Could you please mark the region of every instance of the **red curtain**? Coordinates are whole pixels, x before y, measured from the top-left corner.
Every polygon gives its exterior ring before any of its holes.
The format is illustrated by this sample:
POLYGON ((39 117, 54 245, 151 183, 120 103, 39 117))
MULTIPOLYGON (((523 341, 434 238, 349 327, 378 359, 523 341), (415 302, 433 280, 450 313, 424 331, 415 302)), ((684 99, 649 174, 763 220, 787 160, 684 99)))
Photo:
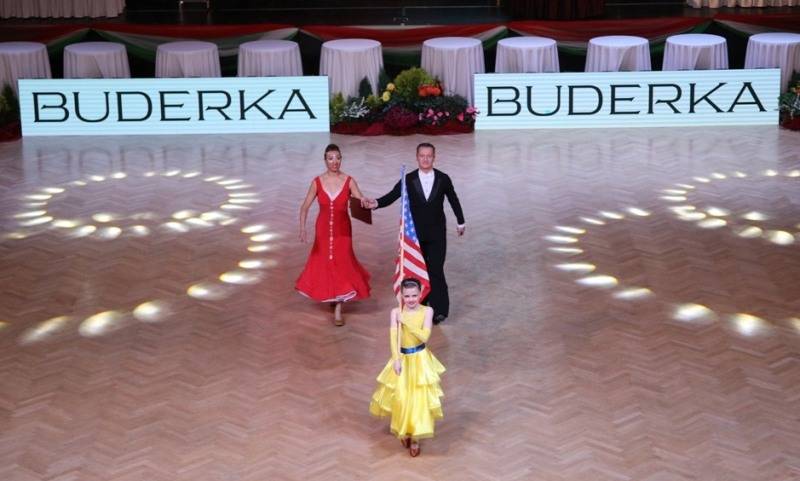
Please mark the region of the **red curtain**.
POLYGON ((676 17, 672 18, 651 18, 616 20, 555 21, 516 21, 508 24, 509 29, 527 35, 534 35, 552 38, 562 41, 579 41, 586 42, 595 36, 616 35, 630 35, 654 38, 690 30, 698 25, 709 21, 711 19, 700 17, 676 17))
POLYGON ((421 44, 427 39, 446 36, 474 36, 496 27, 502 26, 502 24, 477 24, 475 25, 452 25, 393 28, 381 27, 377 28, 323 25, 308 25, 302 27, 302 31, 317 37, 324 41, 346 38, 365 38, 380 41, 384 47, 401 46, 406 46, 410 44, 421 44))
POLYGON ((800 14, 794 13, 761 14, 759 15, 733 14, 718 13, 714 16, 714 20, 736 22, 745 24, 756 25, 780 31, 786 31, 795 32, 800 31, 800 14))

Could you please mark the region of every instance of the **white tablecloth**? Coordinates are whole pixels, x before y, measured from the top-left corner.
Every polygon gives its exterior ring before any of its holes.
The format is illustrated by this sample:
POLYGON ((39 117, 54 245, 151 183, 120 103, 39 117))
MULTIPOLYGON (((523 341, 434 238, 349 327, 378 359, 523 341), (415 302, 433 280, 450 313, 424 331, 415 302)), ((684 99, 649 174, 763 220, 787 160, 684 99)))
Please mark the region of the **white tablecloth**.
POLYGON ((14 90, 18 91, 17 79, 51 78, 51 71, 48 54, 44 44, 33 42, 2 42, 0 46, 0 88, 6 84, 10 84, 14 90))
POLYGON ((602 36, 593 38, 589 42, 585 67, 586 72, 646 71, 651 71, 649 43, 646 38, 634 36, 602 36))
POLYGON ((473 83, 473 74, 485 72, 484 54, 481 41, 473 38, 465 37, 442 37, 427 40, 423 43, 421 59, 421 66, 429 73, 442 81, 444 92, 447 95, 457 94, 467 99, 470 104, 474 104, 473 83))
POLYGON ((181 41, 160 44, 157 49, 155 77, 160 78, 201 77, 221 77, 221 70, 218 49, 214 43, 199 41, 181 41))
POLYGON ((792 33, 771 32, 752 35, 749 39, 746 53, 745 68, 749 69, 760 68, 781 68, 781 92, 786 90, 794 70, 800 70, 800 34, 792 33))
POLYGON ((117 17, 124 9, 126 0, 0 0, 0 17, 5 18, 15 17, 19 18, 40 17, 117 17))
POLYGON ((64 50, 64 78, 130 78, 130 69, 126 50, 123 44, 111 42, 84 42, 68 45, 64 50))
POLYGON ((302 76, 302 66, 299 46, 296 42, 285 40, 258 40, 244 43, 239 46, 238 59, 238 77, 273 76, 302 76))
POLYGON ((524 36, 501 39, 498 43, 495 65, 495 73, 525 73, 560 72, 556 40, 534 36, 524 36))
POLYGON ((340 39, 328 41, 322 44, 320 63, 320 75, 327 75, 329 79, 330 91, 331 96, 341 92, 345 98, 358 95, 359 85, 363 78, 367 78, 375 94, 380 94, 377 90, 380 71, 383 66, 382 47, 380 42, 368 39, 340 39))
POLYGON ((668 37, 666 41, 662 71, 677 70, 707 70, 728 69, 728 63, 727 44, 725 38, 717 35, 705 34, 682 34, 668 37))
POLYGON ((800 5, 800 0, 687 0, 687 4, 692 7, 697 8, 707 7, 709 8, 732 7, 755 7, 786 6, 800 5))

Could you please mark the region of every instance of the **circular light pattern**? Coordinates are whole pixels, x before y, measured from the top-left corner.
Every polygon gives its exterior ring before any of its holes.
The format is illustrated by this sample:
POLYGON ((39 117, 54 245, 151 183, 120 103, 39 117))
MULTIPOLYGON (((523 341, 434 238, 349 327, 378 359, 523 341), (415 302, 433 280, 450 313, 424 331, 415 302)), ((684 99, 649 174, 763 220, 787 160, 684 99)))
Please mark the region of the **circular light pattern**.
MULTIPOLYGON (((158 222, 159 215, 152 212, 141 212, 130 215, 108 212, 96 212, 87 219, 58 219, 47 213, 48 204, 71 189, 85 186, 92 182, 109 182, 138 177, 149 178, 160 176, 178 179, 192 179, 202 176, 199 172, 182 173, 179 169, 163 173, 147 172, 139 175, 120 172, 106 176, 94 175, 82 180, 73 181, 64 187, 48 187, 22 198, 28 202, 23 206, 31 210, 16 213, 12 216, 20 227, 40 226, 53 229, 73 238, 90 237, 97 239, 113 240, 122 236, 145 237, 153 232, 152 228, 144 224, 124 225, 123 220, 158 222)), ((228 179, 222 176, 212 176, 197 180, 202 182, 215 183, 226 190, 227 200, 206 213, 187 209, 169 214, 159 226, 165 231, 182 234, 197 228, 232 225, 240 219, 222 210, 246 211, 261 201, 256 192, 241 191, 253 187, 239 179, 228 179)), ((226 298, 240 286, 258 283, 263 277, 263 271, 277 266, 278 262, 272 259, 248 257, 238 261, 233 269, 218 275, 215 280, 197 282, 187 287, 184 293, 191 299, 214 301, 226 298)), ((130 310, 114 309, 93 314, 79 323, 78 332, 85 337, 97 337, 121 328, 132 319, 147 323, 160 322, 171 315, 169 303, 163 300, 152 300, 141 303, 130 310)), ((19 341, 24 344, 48 339, 67 328, 76 319, 71 316, 59 316, 39 323, 22 334, 19 341)), ((265 252, 273 249, 271 242, 279 237, 264 224, 252 224, 239 229, 249 252, 265 252)), ((15 240, 24 239, 44 231, 22 231, 6 234, 5 238, 15 240)), ((0 322, 0 331, 8 324, 0 322)))
MULTIPOLYGON (((737 236, 748 239, 761 238, 776 245, 787 246, 795 244, 800 233, 793 233, 786 230, 766 230, 759 224, 770 219, 769 215, 763 212, 753 211, 735 214, 728 209, 717 206, 710 206, 700 209, 694 205, 689 204, 691 194, 697 193, 699 189, 691 184, 680 183, 665 189, 660 192, 675 192, 679 189, 687 193, 682 196, 681 202, 688 202, 684 205, 668 207, 679 220, 693 222, 699 227, 705 229, 716 229, 729 226, 737 236)), ((779 178, 792 179, 800 177, 798 169, 783 174, 773 169, 769 169, 757 174, 750 174, 739 171, 728 174, 716 172, 704 177, 694 177, 694 181, 704 184, 710 184, 714 182, 747 179, 754 180, 760 178, 779 178)), ((676 201, 669 196, 662 196, 661 199, 670 202, 676 201)))
MULTIPOLYGON (((107 175, 92 175, 80 180, 72 181, 62 187, 45 187, 22 197, 26 201, 37 201, 24 204, 25 210, 12 215, 19 227, 26 229, 56 228, 68 230, 72 237, 88 237, 100 240, 108 240, 127 235, 142 237, 150 234, 150 229, 132 228, 127 223, 131 220, 145 220, 158 222, 159 216, 150 212, 127 215, 111 212, 97 212, 83 219, 78 218, 64 219, 53 216, 49 211, 50 204, 71 191, 95 183, 121 182, 126 180, 159 177, 171 178, 175 180, 213 183, 219 186, 225 194, 225 199, 208 212, 198 212, 186 209, 175 212, 162 221, 162 227, 168 231, 183 233, 195 228, 208 228, 217 225, 229 225, 236 222, 235 213, 247 211, 261 201, 257 192, 247 191, 253 186, 245 183, 240 179, 213 176, 200 179, 200 172, 190 172, 184 173, 180 170, 171 170, 167 172, 148 172, 137 174, 118 172, 107 175), (83 227, 99 225, 112 228, 111 230, 87 229, 83 227)), ((25 237, 39 231, 25 233, 25 237)), ((16 238, 25 238, 17 234, 16 238)))
MULTIPOLYGON (((770 216, 761 212, 753 211, 735 215, 728 209, 717 206, 709 206, 702 209, 688 203, 692 194, 697 192, 697 185, 677 182, 673 187, 662 189, 660 198, 668 203, 667 208, 681 221, 692 222, 703 229, 718 229, 729 225, 737 236, 748 239, 761 238, 780 246, 795 245, 800 234, 778 229, 766 230, 761 226, 751 224, 768 220, 770 216), (750 223, 742 226, 740 219, 750 223)), ((630 301, 652 297, 656 294, 645 286, 623 286, 616 277, 598 272, 594 264, 577 261, 553 264, 556 269, 579 275, 575 282, 585 286, 614 290, 611 295, 616 299, 630 301)), ((587 229, 557 224, 554 234, 545 236, 545 240, 557 245, 548 247, 548 251, 564 256, 577 256, 585 253, 581 247, 579 235, 586 234, 587 229)), ((728 326, 737 333, 746 337, 763 335, 774 330, 771 323, 755 315, 746 313, 735 313, 727 317, 728 326)), ((711 309, 701 304, 686 303, 677 305, 671 315, 672 319, 686 324, 709 325, 718 320, 718 315, 711 309)), ((583 216, 578 219, 589 226, 603 226, 610 222, 631 219, 618 212, 602 210, 591 216, 583 216)), ((715 172, 707 176, 693 177, 694 182, 704 184, 731 179, 751 179, 759 176, 737 171, 730 174, 715 172)), ((783 174, 771 169, 759 174, 764 177, 800 178, 800 169, 783 174)), ((621 210, 635 217, 647 217, 651 213, 638 207, 629 206, 621 210)), ((800 333, 800 317, 793 317, 784 322, 791 328, 800 333)), ((800 222, 794 226, 800 230, 800 222)))

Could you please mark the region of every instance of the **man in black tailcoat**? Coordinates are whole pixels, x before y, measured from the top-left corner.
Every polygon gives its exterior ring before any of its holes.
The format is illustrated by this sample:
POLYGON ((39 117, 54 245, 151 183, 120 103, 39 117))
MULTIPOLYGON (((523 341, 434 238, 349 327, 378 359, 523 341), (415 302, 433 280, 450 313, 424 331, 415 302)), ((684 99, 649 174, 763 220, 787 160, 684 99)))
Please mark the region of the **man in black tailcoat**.
MULTIPOLYGON (((465 229, 465 222, 462 209, 451 180, 447 174, 433 168, 435 157, 435 147, 429 143, 422 143, 417 146, 416 155, 419 168, 407 174, 406 178, 410 207, 421 249, 428 269, 431 291, 426 301, 434 310, 434 323, 441 323, 449 314, 449 303, 448 288, 444 273, 444 264, 447 250, 446 221, 444 210, 444 199, 447 198, 456 217, 458 236, 464 235, 465 229)), ((374 209, 388 206, 400 198, 401 186, 399 181, 390 192, 377 199, 367 199, 363 202, 365 207, 374 209)))

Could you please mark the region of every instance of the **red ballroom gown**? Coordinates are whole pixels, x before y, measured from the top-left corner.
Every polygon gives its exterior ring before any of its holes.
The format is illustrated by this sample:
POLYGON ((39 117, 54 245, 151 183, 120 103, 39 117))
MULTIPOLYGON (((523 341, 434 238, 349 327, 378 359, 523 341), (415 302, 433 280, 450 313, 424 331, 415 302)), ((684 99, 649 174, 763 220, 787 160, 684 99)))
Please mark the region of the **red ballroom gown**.
POLYGON ((314 243, 304 269, 297 280, 295 287, 301 294, 320 302, 339 302, 369 298, 369 274, 360 264, 355 256, 352 245, 352 230, 348 208, 350 188, 350 176, 346 179, 342 189, 332 198, 325 190, 319 177, 315 178, 319 211, 316 222, 314 243))

